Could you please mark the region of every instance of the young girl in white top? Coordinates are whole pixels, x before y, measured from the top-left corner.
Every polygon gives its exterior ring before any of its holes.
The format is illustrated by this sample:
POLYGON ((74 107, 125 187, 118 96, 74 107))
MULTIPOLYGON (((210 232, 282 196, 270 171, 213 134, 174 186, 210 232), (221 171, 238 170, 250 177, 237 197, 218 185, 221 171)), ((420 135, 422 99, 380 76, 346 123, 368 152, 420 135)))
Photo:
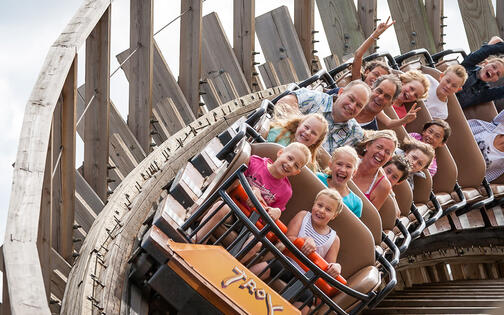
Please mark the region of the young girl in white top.
POLYGON ((460 65, 451 65, 440 75, 440 79, 439 83, 435 78, 427 74, 425 74, 430 83, 430 87, 428 95, 424 102, 433 119, 441 119, 446 120, 448 116, 448 109, 447 104, 448 100, 448 96, 452 95, 461 90, 468 76, 464 67, 460 65))
MULTIPOLYGON (((292 241, 302 237, 305 240, 301 250, 306 256, 315 251, 326 260, 329 266, 326 272, 330 275, 335 278, 341 274, 341 266, 336 261, 340 245, 340 240, 336 233, 328 224, 332 220, 340 214, 343 208, 343 204, 341 196, 335 189, 324 189, 317 194, 311 212, 302 210, 289 222, 287 236, 292 241)), ((273 277, 279 273, 283 267, 281 263, 277 261, 268 268, 261 277, 263 280, 269 277, 273 277)), ((251 267, 250 271, 256 274, 261 273, 268 264, 268 262, 262 262, 251 267)), ((292 279, 294 275, 286 269, 280 276, 281 280, 288 282, 292 279)), ((311 291, 307 290, 297 299, 304 302, 312 297, 311 291)), ((292 260, 288 258, 300 270, 304 273, 301 268, 292 260)), ((293 305, 300 304, 303 302, 297 302, 293 305)))

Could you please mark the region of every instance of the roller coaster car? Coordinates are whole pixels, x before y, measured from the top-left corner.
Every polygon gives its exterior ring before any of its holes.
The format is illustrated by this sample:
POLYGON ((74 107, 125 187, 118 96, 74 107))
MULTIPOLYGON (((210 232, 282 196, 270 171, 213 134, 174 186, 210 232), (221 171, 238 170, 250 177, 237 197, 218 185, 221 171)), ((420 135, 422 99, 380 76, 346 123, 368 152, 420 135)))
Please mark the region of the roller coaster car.
MULTIPOLYGON (((215 156, 222 158, 222 166, 214 166, 213 173, 199 180, 187 181, 186 176, 194 177, 193 171, 182 171, 167 189, 169 193, 159 207, 153 221, 153 225, 142 238, 141 246, 132 258, 133 265, 130 279, 143 289, 144 294, 160 295, 174 310, 191 312, 206 308, 212 313, 265 313, 298 311, 291 305, 303 291, 310 290, 317 301, 310 309, 311 313, 331 311, 341 314, 356 313, 372 302, 380 300, 392 289, 396 282, 394 268, 380 256, 378 267, 375 261, 375 242, 372 235, 363 223, 345 207, 343 212, 329 224, 337 232, 341 242, 338 260, 342 267, 342 275, 349 283, 344 285, 330 276, 303 254, 283 233, 271 219, 253 194, 249 185, 243 174, 250 154, 274 158, 280 145, 269 143, 250 143, 246 141, 246 125, 242 124, 232 139, 224 136, 218 137, 229 141, 218 146, 214 139, 208 145, 222 148, 215 156), (267 269, 275 260, 294 275, 294 279, 288 283, 283 283, 275 277, 264 282, 250 272, 247 268, 266 258, 269 262, 267 269), (231 210, 227 216, 195 243, 195 235, 210 219, 201 219, 217 201, 223 201, 231 210), (257 210, 248 217, 231 197, 230 189, 236 181, 240 183, 257 210), (308 269, 302 273, 285 256, 279 248, 281 244, 308 269), (258 242, 262 242, 262 249, 248 261, 240 263, 244 256, 258 242), (333 298, 318 286, 322 280, 339 291, 333 298), (201 193, 179 193, 183 190, 201 190, 201 193), (276 244, 266 236, 273 233, 278 240, 276 244), (207 196, 196 209, 194 206, 202 196, 207 196), (212 178, 215 183, 205 183, 206 178, 212 178), (233 219, 231 224, 224 224, 228 217, 233 219), (255 225, 260 220, 263 224, 262 228, 255 225), (382 277, 388 278, 387 283, 382 283, 382 277), (173 290, 174 286, 169 283, 175 283, 178 290, 173 290), (181 203, 192 204, 185 208, 181 203)), ((287 223, 300 209, 310 209, 316 194, 325 187, 311 171, 305 167, 300 174, 290 180, 294 194, 280 218, 287 223)), ((194 169, 190 162, 186 168, 194 169)))

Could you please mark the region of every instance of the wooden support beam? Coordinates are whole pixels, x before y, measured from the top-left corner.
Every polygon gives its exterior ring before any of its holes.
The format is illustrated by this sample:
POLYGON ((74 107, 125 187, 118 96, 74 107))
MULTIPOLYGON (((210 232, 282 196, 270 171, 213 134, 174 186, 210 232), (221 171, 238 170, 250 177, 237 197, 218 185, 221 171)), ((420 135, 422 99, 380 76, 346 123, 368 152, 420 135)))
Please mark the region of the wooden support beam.
POLYGON ((254 60, 253 53, 255 49, 255 0, 234 0, 233 5, 233 49, 238 62, 242 69, 245 80, 250 88, 252 88, 253 73, 255 68, 253 64, 254 60))
POLYGON ((306 60, 310 68, 310 72, 314 74, 314 67, 312 67, 316 64, 311 62, 314 60, 314 32, 313 34, 314 26, 314 7, 315 5, 314 0, 295 0, 294 5, 294 25, 306 60))
POLYGON ((444 46, 443 41, 443 29, 442 25, 444 25, 442 17, 444 10, 443 0, 425 0, 426 16, 427 14, 428 24, 432 33, 436 50, 436 52, 442 51, 444 46))
MULTIPOLYGON (((77 93, 77 68, 78 60, 75 58, 63 87, 62 94, 63 101, 62 106, 61 141, 62 145, 61 166, 61 206, 59 219, 60 249, 59 251, 64 259, 69 262, 73 262, 73 244, 72 240, 73 236, 73 229, 75 206, 75 191, 76 183, 75 174, 76 152, 76 115, 77 93)), ((97 99, 96 106, 100 103, 97 99)), ((106 162, 105 164, 105 176, 106 174, 106 162)), ((108 12, 111 12, 109 7, 108 12)), ((94 158, 98 159, 98 156, 94 158)))
POLYGON ((276 64, 277 74, 280 81, 280 84, 287 84, 293 82, 298 82, 299 80, 298 75, 297 77, 296 72, 290 58, 284 58, 284 59, 280 61, 276 64))
MULTIPOLYGON (((358 15, 360 24, 364 37, 364 38, 368 38, 376 28, 377 18, 377 0, 358 0, 358 15)), ((368 52, 373 53, 376 49, 376 41, 371 47, 368 52)))
MULTIPOLYGON (((209 76, 206 81, 210 82, 207 87, 213 86, 221 103, 217 105, 219 105, 235 99, 239 97, 238 92, 229 73, 225 72, 220 73, 216 73, 209 76)), ((207 104, 208 110, 211 110, 218 106, 212 106, 212 104, 207 104)))
MULTIPOLYGON (((223 28, 217 14, 214 12, 203 17, 202 21, 203 25, 202 44, 202 78, 213 78, 224 73, 228 74, 236 90, 237 96, 232 98, 233 99, 250 93, 250 89, 242 71, 239 63, 231 46, 228 41, 223 28)), ((216 83, 216 90, 225 95, 229 93, 225 90, 220 92, 219 87, 216 83)), ((232 100, 226 97, 220 101, 232 100)))
POLYGON ((458 0, 459 7, 463 22, 465 31, 469 44, 470 50, 474 51, 480 48, 484 41, 488 41, 493 36, 499 34, 499 32, 494 14, 494 9, 491 1, 487 0, 482 0, 478 1, 472 0, 458 0))
POLYGON ((329 71, 335 68, 340 65, 340 61, 337 55, 331 54, 333 55, 328 56, 324 58, 324 63, 326 67, 327 70, 329 71))
POLYGON ((496 15, 497 25, 499 30, 499 34, 501 38, 504 38, 504 0, 496 0, 496 15))
POLYGON ((84 177, 98 195, 104 202, 107 198, 107 171, 109 131, 110 78, 110 45, 111 9, 109 8, 102 17, 91 33, 86 42, 86 67, 85 74, 86 78, 85 97, 85 103, 87 107, 84 134, 84 177))
MULTIPOLYGON (((154 50, 153 63, 153 84, 152 99, 153 109, 157 109, 158 112, 170 118, 165 122, 171 135, 175 133, 186 125, 194 121, 195 117, 187 101, 155 41, 153 43, 154 50), (173 106, 165 106, 162 102, 167 98, 173 99, 173 106)), ((121 65, 130 54, 130 49, 127 49, 116 56, 121 65)), ((130 62, 127 61, 121 66, 128 80, 130 79, 131 71, 130 62)), ((130 58, 136 58, 134 56, 130 58)))
POLYGON ((196 116, 199 110, 199 81, 201 77, 201 49, 202 27, 202 0, 181 0, 181 13, 184 13, 181 18, 180 27, 180 38, 179 77, 179 84, 182 91, 185 96, 190 107, 196 116))
POLYGON ((256 32, 266 60, 272 62, 275 67, 282 60, 286 58, 290 58, 294 66, 297 76, 302 80, 310 76, 310 69, 306 61, 302 47, 293 24, 287 6, 281 6, 256 18, 256 32))
MULTIPOLYGON (((52 134, 47 150, 46 167, 44 174, 40 207, 40 217, 38 229, 37 243, 37 247, 42 274, 44 282, 46 297, 48 299, 50 295, 50 287, 51 263, 50 254, 52 247, 52 204, 53 200, 52 195, 52 180, 51 176, 53 168, 52 149, 52 134)), ((5 269, 4 270, 4 279, 6 278, 5 269)))
POLYGON ((134 169, 137 165, 137 163, 127 148, 127 147, 123 140, 121 139, 120 135, 116 133, 111 136, 110 141, 110 151, 111 149, 110 155, 116 167, 120 170, 122 174, 126 175, 134 169))
POLYGON ((104 203, 89 185, 86 181, 76 169, 76 194, 79 194, 82 198, 88 205, 93 211, 96 216, 100 213, 104 206, 104 203))
POLYGON ((215 86, 213 80, 209 79, 207 79, 204 84, 201 85, 202 91, 203 92, 202 97, 204 101, 207 108, 214 108, 222 104, 222 102, 217 91, 215 86))
POLYGON ((330 47, 331 53, 337 55, 341 60, 345 56, 351 54, 361 45, 364 40, 364 36, 360 27, 355 5, 353 0, 317 0, 317 4, 320 14, 324 29, 326 34, 331 34, 328 38, 328 42, 330 47))
POLYGON ((423 48, 427 49, 431 54, 436 52, 436 48, 432 34, 427 24, 427 18, 423 1, 414 1, 388 0, 389 7, 392 18, 397 21, 394 27, 401 52, 403 54, 414 49, 423 48))
POLYGON ((266 87, 270 88, 281 85, 276 71, 275 68, 271 62, 267 61, 267 62, 259 66, 259 70, 262 78, 266 87))
POLYGON ((151 138, 151 128, 150 123, 152 112, 152 94, 153 72, 153 0, 130 0, 130 50, 136 50, 135 57, 130 63, 131 72, 129 82, 129 106, 128 125, 132 132, 136 137, 142 148, 146 153, 150 152, 151 138))
POLYGON ((60 224, 61 222, 62 200, 62 175, 61 160, 63 151, 62 142, 62 106, 63 100, 61 94, 56 106, 53 115, 51 138, 51 157, 52 161, 51 174, 51 197, 52 201, 51 206, 51 230, 52 228, 51 246, 57 250, 55 251, 60 251, 62 243, 61 234, 61 228, 60 224))

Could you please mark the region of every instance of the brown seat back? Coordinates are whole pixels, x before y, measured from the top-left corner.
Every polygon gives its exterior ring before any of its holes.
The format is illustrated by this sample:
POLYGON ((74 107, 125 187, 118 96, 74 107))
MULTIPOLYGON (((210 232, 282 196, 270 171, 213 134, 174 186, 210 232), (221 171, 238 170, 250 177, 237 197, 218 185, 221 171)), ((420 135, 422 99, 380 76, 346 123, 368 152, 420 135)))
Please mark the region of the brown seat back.
POLYGON ((415 203, 421 203, 426 204, 429 200, 430 194, 432 190, 432 179, 428 170, 422 170, 426 178, 425 179, 415 175, 414 180, 413 199, 415 203))
POLYGON ((328 167, 331 159, 331 156, 321 145, 317 151, 317 161, 321 170, 322 170, 328 167))
POLYGON ((393 190, 395 194, 395 198, 396 200, 402 216, 408 216, 410 212, 411 208, 411 205, 413 201, 413 193, 407 181, 403 181, 402 183, 397 185, 393 187, 393 190))
POLYGON ((396 201, 393 197, 389 195, 380 209, 379 212, 382 222, 382 227, 384 231, 387 230, 393 230, 397 216, 396 214, 397 212, 398 206, 396 201))
MULTIPOLYGON (((338 256, 338 262, 342 267, 342 273, 344 277, 348 277, 364 267, 374 265, 374 240, 370 231, 348 208, 344 207, 343 211, 336 219, 332 220, 329 224, 337 233, 340 239, 340 248, 338 256)), ((326 187, 308 168, 304 167, 300 174, 289 178, 292 186, 293 194, 287 205, 287 209, 282 213, 281 220, 286 224, 301 210, 306 210, 311 211, 312 205, 317 193, 326 187)), ((252 153, 257 155, 274 159, 278 149, 283 147, 274 143, 261 143, 252 145, 252 153)))
POLYGON ((375 245, 379 245, 381 242, 382 223, 378 211, 357 186, 352 182, 354 181, 349 181, 348 185, 351 191, 355 193, 362 201, 363 205, 362 211, 361 220, 367 227, 370 231, 375 241, 375 245))
POLYGON ((487 102, 483 103, 473 106, 467 107, 463 109, 464 114, 467 120, 472 119, 477 119, 486 121, 491 122, 495 116, 497 116, 498 112, 495 106, 494 102, 490 101, 492 102, 487 102))

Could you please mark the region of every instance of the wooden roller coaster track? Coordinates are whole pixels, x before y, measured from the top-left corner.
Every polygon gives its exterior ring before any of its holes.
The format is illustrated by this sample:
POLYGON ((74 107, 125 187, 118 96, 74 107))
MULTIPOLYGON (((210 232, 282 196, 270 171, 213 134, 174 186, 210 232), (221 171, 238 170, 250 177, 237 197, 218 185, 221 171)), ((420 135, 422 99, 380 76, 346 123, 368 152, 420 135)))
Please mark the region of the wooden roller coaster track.
MULTIPOLYGON (((178 85, 168 68, 159 68, 165 61, 153 38, 152 21, 153 0, 131 0, 130 49, 119 58, 130 83, 130 109, 127 124, 110 101, 110 33, 112 0, 86 0, 49 50, 26 107, 15 165, 1 268, 4 273, 2 314, 50 314, 129 314, 146 303, 128 284, 129 260, 138 242, 144 220, 157 205, 165 187, 189 159, 194 156, 215 136, 258 107, 263 99, 271 99, 284 91, 287 83, 304 79, 322 66, 314 54, 313 19, 314 0, 295 1, 295 24, 288 19, 288 9, 281 8, 256 19, 258 33, 268 33, 275 19, 287 19, 276 25, 278 33, 259 39, 280 41, 285 50, 264 52, 268 61, 257 70, 253 61, 255 33, 254 0, 234 0, 236 32, 234 50, 224 37, 216 39, 224 42, 217 55, 202 51, 202 27, 212 30, 223 29, 216 15, 201 16, 202 0, 182 0, 180 79, 178 85), (86 81, 83 89, 77 87, 77 51, 86 43, 86 81), (85 140, 84 169, 75 170, 77 133, 85 140), (214 68, 230 62, 233 67, 203 77, 200 66, 206 71, 212 62, 214 68), (200 79, 204 79, 205 101, 210 111, 200 111, 200 79), (257 79, 259 70, 266 87, 257 79)), ((402 259, 398 268, 400 275, 399 288, 407 288, 415 284, 468 279, 500 279, 504 274, 502 234, 502 209, 497 205, 490 223, 471 225, 471 217, 465 218, 469 223, 449 226, 443 236, 422 237, 402 259), (451 272, 446 270, 446 258, 452 267, 451 272)), ((358 1, 359 12, 369 10, 360 20, 352 0, 344 1, 345 10, 354 10, 351 14, 337 14, 346 25, 354 25, 358 30, 337 30, 335 39, 346 45, 334 49, 327 65, 336 65, 335 60, 353 51, 363 38, 372 32, 372 27, 363 22, 376 17, 376 1, 358 1)), ((442 48, 442 32, 421 35, 429 29, 422 20, 414 47, 442 48)), ((477 6, 485 18, 490 11, 486 1, 458 1, 464 4, 477 6)), ((498 14, 488 23, 497 29, 496 17, 502 24, 504 1, 498 0, 498 14)), ((398 38, 411 36, 410 24, 398 22, 404 29, 398 33, 398 38)), ((441 20, 442 10, 426 10, 430 18, 441 20)), ((388 1, 392 11, 400 9, 401 1, 388 1)), ((317 0, 319 6, 334 7, 334 1, 317 0)), ((426 1, 426 7, 435 6, 443 1, 426 1)), ((471 32, 470 43, 482 41, 471 32)), ((209 43, 203 49, 218 49, 209 43)), ((393 298, 405 299, 398 292, 393 298)))

